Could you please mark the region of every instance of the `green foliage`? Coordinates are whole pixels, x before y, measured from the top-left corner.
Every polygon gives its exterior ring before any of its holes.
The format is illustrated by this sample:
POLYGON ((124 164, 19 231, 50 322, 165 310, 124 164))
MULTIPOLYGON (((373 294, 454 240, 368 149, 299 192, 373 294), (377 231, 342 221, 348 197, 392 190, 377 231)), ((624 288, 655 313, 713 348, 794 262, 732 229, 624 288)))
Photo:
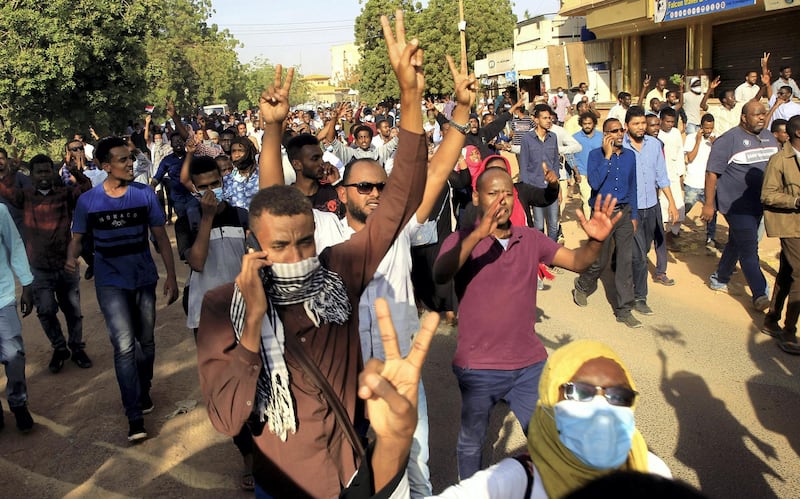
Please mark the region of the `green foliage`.
MULTIPOLYGON (((259 58, 248 64, 243 66, 243 71, 238 83, 243 94, 243 98, 239 102, 238 110, 258 107, 258 99, 264 89, 274 81, 275 73, 275 67, 266 60, 259 58)), ((290 105, 296 105, 307 101, 309 96, 309 91, 308 84, 302 80, 302 76, 296 70, 289 98, 290 105)), ((284 68, 284 75, 287 68, 284 68)))
MULTIPOLYGON (((392 13, 399 7, 405 11, 407 38, 417 37, 425 51, 425 70, 427 91, 432 94, 445 94, 453 91, 452 78, 444 56, 450 54, 459 63, 460 45, 458 2, 454 0, 429 0, 425 8, 408 0, 366 0, 355 25, 356 44, 360 47, 361 59, 358 70, 360 79, 358 85, 362 100, 373 104, 390 96, 399 96, 399 90, 386 54, 386 49, 379 20, 379 15, 392 13)), ((485 57, 487 53, 513 46, 513 33, 517 20, 512 11, 512 2, 508 0, 468 0, 463 3, 467 25, 467 50, 469 67, 473 69, 475 60, 485 57)))
MULTIPOLYGON (((421 13, 418 25, 424 28, 418 34, 422 45, 425 49, 425 70, 427 91, 432 94, 444 94, 453 92, 452 78, 445 59, 445 55, 451 55, 458 65, 460 61, 460 43, 458 2, 450 0, 430 0, 427 6, 421 13)), ((467 23, 466 35, 468 65, 472 72, 475 60, 484 58, 487 53, 513 47, 513 34, 517 20, 512 11, 512 2, 508 0, 470 0, 464 2, 464 17, 467 23)))
MULTIPOLYGON (((212 11, 211 0, 50 0, 46 2, 30 0, 4 0, 0 5, 0 36, 4 41, 0 49, 0 142, 26 149, 27 158, 34 152, 59 152, 63 147, 63 140, 79 130, 86 135, 91 124, 101 136, 122 131, 129 119, 143 119, 144 105, 155 105, 154 122, 165 119, 165 97, 173 98, 180 113, 191 114, 203 105, 225 103, 254 107, 263 88, 273 80, 274 68, 264 60, 242 66, 235 53, 239 43, 228 31, 206 23, 212 11)), ((293 89, 292 102, 305 102, 308 92, 298 73, 293 89)))
POLYGON ((404 16, 407 38, 409 40, 416 36, 416 21, 421 7, 419 3, 414 4, 411 0, 366 0, 363 4, 361 14, 355 19, 355 39, 358 46, 361 58, 358 66, 359 80, 357 86, 361 99, 372 104, 392 96, 399 97, 399 89, 387 56, 387 52, 380 20, 380 15, 387 15, 393 22, 395 11, 400 8, 404 10, 404 16))
POLYGON ((10 0, 0 4, 0 35, 4 42, 0 47, 0 114, 4 117, 6 131, 23 144, 35 144, 64 135, 71 130, 87 130, 89 123, 106 127, 123 119, 132 109, 140 104, 145 91, 145 51, 142 42, 150 31, 145 14, 158 6, 158 0, 100 1, 78 0, 52 0, 45 2, 30 0, 10 0))

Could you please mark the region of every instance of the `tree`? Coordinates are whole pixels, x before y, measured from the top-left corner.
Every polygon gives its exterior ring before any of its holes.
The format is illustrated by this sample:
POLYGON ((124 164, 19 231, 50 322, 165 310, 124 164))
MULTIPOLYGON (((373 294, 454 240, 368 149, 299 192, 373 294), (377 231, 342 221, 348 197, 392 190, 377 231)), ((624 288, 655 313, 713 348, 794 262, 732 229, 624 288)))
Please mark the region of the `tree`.
MULTIPOLYGON (((453 92, 452 81, 444 56, 448 54, 458 60, 460 52, 460 43, 458 3, 451 0, 430 0, 420 15, 416 26, 419 26, 418 36, 425 50, 425 66, 426 84, 430 94, 444 94, 453 92)), ((464 2, 464 17, 466 21, 467 57, 470 69, 474 68, 474 60, 484 58, 487 53, 513 47, 513 35, 517 20, 510 0, 470 0, 464 2)))
POLYGON ((160 29, 153 31, 147 39, 147 63, 148 98, 151 104, 161 105, 166 97, 174 98, 177 108, 197 110, 202 105, 218 103, 235 103, 243 96, 242 91, 237 82, 242 72, 235 50, 239 44, 227 30, 220 31, 216 25, 208 25, 206 21, 211 13, 211 0, 171 0, 168 11, 162 11, 157 14, 162 18, 160 29))
MULTIPOLYGON (((258 106, 258 99, 265 88, 273 82, 275 73, 275 66, 264 59, 257 58, 252 62, 243 66, 238 83, 243 93, 242 98, 238 101, 239 111, 248 108, 253 108, 258 106)), ((308 86, 303 80, 302 75, 296 69, 289 98, 289 102, 293 105, 301 104, 307 101, 310 93, 308 86)))
POLYGON ((387 56, 387 51, 380 22, 380 15, 386 15, 393 19, 396 9, 403 9, 407 36, 410 39, 416 36, 416 18, 421 8, 421 3, 414 3, 410 0, 366 0, 363 4, 361 14, 355 19, 355 38, 361 56, 357 71, 359 75, 356 86, 359 91, 362 100, 373 104, 392 96, 399 97, 399 89, 387 56))
POLYGON ((159 8, 159 0, 130 0, 123 2, 108 0, 51 0, 44 2, 33 0, 7 0, 0 5, 0 34, 4 42, 0 45, 0 115, 17 142, 32 144, 64 136, 68 130, 85 130, 93 123, 99 131, 110 129, 111 123, 120 123, 134 106, 139 106, 144 95, 146 54, 142 42, 151 30, 146 14, 159 8))

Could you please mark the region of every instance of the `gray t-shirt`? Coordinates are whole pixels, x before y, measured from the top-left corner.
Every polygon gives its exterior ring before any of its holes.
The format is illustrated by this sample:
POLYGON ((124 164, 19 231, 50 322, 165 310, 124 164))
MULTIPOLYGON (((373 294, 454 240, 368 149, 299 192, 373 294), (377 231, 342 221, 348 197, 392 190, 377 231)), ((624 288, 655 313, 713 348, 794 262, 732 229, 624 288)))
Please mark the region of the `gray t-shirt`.
POLYGON ((740 125, 726 132, 713 143, 707 165, 707 171, 717 173, 719 176, 716 188, 717 209, 722 213, 749 214, 759 216, 763 213, 760 197, 764 171, 770 157, 779 151, 776 139, 766 128, 758 136, 747 132, 740 125))

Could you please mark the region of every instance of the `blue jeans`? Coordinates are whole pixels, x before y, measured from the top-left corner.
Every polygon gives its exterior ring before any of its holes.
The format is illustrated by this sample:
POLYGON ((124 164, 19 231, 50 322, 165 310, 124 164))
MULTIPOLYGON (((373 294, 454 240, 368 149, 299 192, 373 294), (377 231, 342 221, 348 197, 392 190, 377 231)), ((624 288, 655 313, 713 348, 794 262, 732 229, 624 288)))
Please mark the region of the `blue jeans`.
POLYGON ((740 263, 745 278, 752 293, 753 299, 767 294, 767 283, 761 270, 758 254, 758 231, 762 216, 729 213, 725 215, 729 228, 729 239, 723 250, 716 272, 716 280, 721 283, 729 282, 737 261, 740 263))
POLYGON ((25 355, 23 342, 21 334, 22 330, 16 307, 16 302, 13 302, 0 309, 0 363, 4 364, 7 381, 7 399, 10 407, 20 407, 26 405, 27 399, 27 391, 25 373, 25 355))
POLYGON ((117 379, 120 388, 122 401, 127 418, 131 421, 142 418, 140 399, 141 394, 149 392, 152 380, 155 351, 154 333, 155 311, 155 284, 132 290, 111 287, 96 287, 97 300, 106 322, 114 352, 114 362, 117 379))
POLYGON ((481 450, 486 437, 486 433, 492 408, 501 400, 507 401, 526 434, 530 420, 539 397, 538 389, 539 381, 545 361, 541 361, 530 366, 515 370, 485 370, 469 369, 453 366, 453 370, 457 378, 462 397, 461 422, 457 445, 457 453, 459 480, 465 480, 481 469, 481 450))
POLYGON ((33 286, 34 300, 36 305, 38 318, 45 333, 54 349, 69 349, 74 352, 84 349, 85 344, 82 340, 82 319, 80 303, 79 280, 79 272, 68 272, 62 269, 58 270, 50 270, 30 268, 34 277, 33 286), (65 340, 57 314, 59 307, 65 316, 70 341, 65 340))
POLYGON ((552 241, 557 241, 559 222, 559 204, 557 200, 547 206, 543 207, 534 207, 534 227, 543 232, 544 232, 545 221, 547 224, 547 230, 546 234, 552 241))
MULTIPOLYGON (((684 197, 686 212, 688 213, 697 201, 698 202, 705 203, 704 188, 695 188, 684 185, 684 197)), ((717 215, 717 211, 715 210, 711 221, 707 222, 706 229, 706 239, 715 240, 717 215)))

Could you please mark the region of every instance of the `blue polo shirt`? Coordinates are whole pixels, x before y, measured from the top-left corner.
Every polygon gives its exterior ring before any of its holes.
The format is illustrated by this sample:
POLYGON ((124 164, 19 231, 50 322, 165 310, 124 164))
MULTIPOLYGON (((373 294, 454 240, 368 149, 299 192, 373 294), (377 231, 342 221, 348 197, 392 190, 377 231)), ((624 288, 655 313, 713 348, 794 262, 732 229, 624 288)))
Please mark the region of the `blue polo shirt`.
POLYGON ((582 176, 587 176, 587 171, 589 154, 592 150, 603 147, 603 133, 598 130, 594 131, 592 137, 588 136, 581 130, 572 135, 581 145, 583 149, 579 152, 573 154, 577 169, 582 176))
POLYGON ((657 189, 670 186, 662 144, 658 139, 647 135, 644 136, 641 151, 637 150, 631 145, 630 136, 626 133, 623 139, 623 147, 633 152, 636 158, 637 188, 637 203, 638 209, 648 209, 658 204, 657 189))

